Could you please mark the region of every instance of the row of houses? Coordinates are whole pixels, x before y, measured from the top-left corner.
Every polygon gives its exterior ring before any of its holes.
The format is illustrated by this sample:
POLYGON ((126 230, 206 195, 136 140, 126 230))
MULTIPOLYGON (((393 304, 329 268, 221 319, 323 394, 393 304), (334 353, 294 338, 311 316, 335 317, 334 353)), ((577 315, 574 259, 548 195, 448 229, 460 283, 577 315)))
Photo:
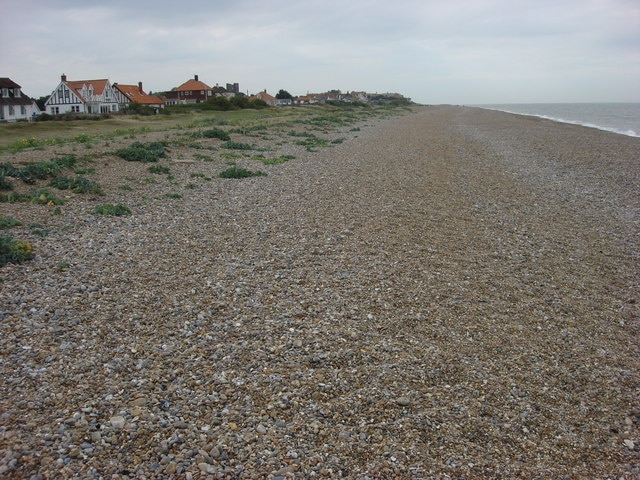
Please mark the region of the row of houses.
MULTIPOLYGON (((107 114, 118 113, 132 103, 142 105, 157 111, 168 105, 198 103, 205 102, 215 96, 230 97, 241 94, 238 83, 226 83, 226 88, 218 85, 211 87, 200 80, 197 75, 171 90, 159 95, 144 92, 142 82, 135 85, 112 83, 107 79, 83 80, 70 80, 62 73, 59 83, 44 103, 44 110, 47 114, 54 115, 70 113, 97 114, 107 114)), ((23 119, 30 119, 42 113, 35 101, 23 93, 21 86, 8 78, 0 78, 0 121, 13 121, 23 119)), ((271 105, 311 104, 324 103, 329 101, 350 102, 367 102, 370 96, 364 92, 352 92, 344 94, 337 90, 324 93, 279 99, 269 94, 266 89, 256 94, 249 96, 249 100, 260 99, 271 105)))

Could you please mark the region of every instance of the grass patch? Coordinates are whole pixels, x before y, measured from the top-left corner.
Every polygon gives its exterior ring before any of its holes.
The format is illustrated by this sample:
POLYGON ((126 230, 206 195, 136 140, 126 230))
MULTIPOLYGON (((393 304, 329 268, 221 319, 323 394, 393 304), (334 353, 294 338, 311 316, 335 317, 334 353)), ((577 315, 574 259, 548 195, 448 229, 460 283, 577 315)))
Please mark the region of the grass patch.
POLYGON ((22 222, 21 222, 17 219, 13 217, 9 216, 10 217, 1 217, 0 220, 0 229, 7 229, 22 225, 22 222))
POLYGON ((139 142, 133 142, 130 146, 116 150, 115 154, 127 161, 136 161, 146 163, 156 162, 161 158, 167 157, 164 150, 164 144, 161 142, 149 142, 145 143, 139 142))
POLYGON ((220 152, 220 157, 228 160, 232 160, 242 158, 246 155, 236 152, 222 152, 221 154, 220 152))
POLYGON ((253 171, 243 168, 234 166, 225 170, 219 174, 219 178, 227 178, 238 179, 251 177, 256 176, 266 176, 266 173, 259 171, 253 171))
POLYGON ((164 195, 164 197, 174 199, 181 199, 182 197, 182 195, 177 193, 168 193, 164 195))
POLYGON ((2 233, 0 236, 0 266, 3 266, 9 263, 19 263, 24 261, 33 259, 35 255, 32 246, 29 242, 14 239, 11 233, 2 233))
POLYGON ((315 151, 315 148, 322 147, 326 147, 330 145, 329 140, 323 139, 313 134, 306 134, 304 140, 299 140, 295 142, 298 145, 305 146, 306 150, 311 152, 315 151))
POLYGON ((207 162, 213 161, 214 160, 212 156, 204 154, 196 153, 195 155, 194 153, 194 158, 200 160, 207 162))
POLYGON ((74 169, 74 173, 78 175, 84 175, 91 174, 95 173, 95 168, 93 167, 78 167, 74 169))
POLYGON ((263 155, 257 155, 252 158, 261 161, 265 165, 274 165, 284 163, 296 157, 293 155, 282 155, 278 157, 267 158, 263 155))
POLYGON ((120 204, 102 204, 96 206, 92 211, 93 214, 106 215, 118 216, 131 215, 131 210, 124 205, 120 204))

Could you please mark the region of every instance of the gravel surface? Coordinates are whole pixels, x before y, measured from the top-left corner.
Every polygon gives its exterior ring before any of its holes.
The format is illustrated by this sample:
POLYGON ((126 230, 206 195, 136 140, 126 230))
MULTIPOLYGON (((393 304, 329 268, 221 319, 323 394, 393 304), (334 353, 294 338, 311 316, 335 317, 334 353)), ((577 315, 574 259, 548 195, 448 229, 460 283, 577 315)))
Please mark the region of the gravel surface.
MULTIPOLYGON (((638 289, 640 139, 580 127, 465 107, 424 107, 404 116, 366 121, 342 143, 315 152, 284 145, 297 158, 268 168, 248 159, 240 161, 269 175, 239 180, 214 178, 225 161, 203 162, 176 147, 169 151, 172 178, 150 183, 146 164, 128 163, 105 153, 92 176, 105 190, 106 196, 76 195, 54 215, 54 207, 0 203, 1 216, 13 215, 25 223, 12 232, 35 245, 34 261, 0 267, 0 478, 206 478, 495 479, 640 479, 640 397, 638 289), (117 218, 88 213, 95 204, 124 203, 134 214, 117 218)), ((26 159, 33 151, 0 159, 26 159)), ((37 155, 63 152, 62 145, 37 155)))

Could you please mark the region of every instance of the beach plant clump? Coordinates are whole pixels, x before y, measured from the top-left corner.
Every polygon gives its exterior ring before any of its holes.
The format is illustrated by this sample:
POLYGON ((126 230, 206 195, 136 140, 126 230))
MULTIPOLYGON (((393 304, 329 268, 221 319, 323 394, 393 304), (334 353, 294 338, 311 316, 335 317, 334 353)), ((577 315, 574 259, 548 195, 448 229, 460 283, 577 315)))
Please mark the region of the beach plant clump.
POLYGON ((32 163, 19 167, 14 166, 10 163, 0 163, 0 178, 11 177, 19 179, 28 184, 33 184, 38 180, 48 179, 57 176, 63 169, 73 167, 77 161, 76 155, 64 155, 62 157, 40 162, 32 163))
POLYGON ((75 178, 71 178, 64 176, 59 176, 50 181, 49 185, 60 190, 69 190, 75 193, 95 193, 93 194, 103 195, 104 193, 100 186, 95 182, 88 179, 82 176, 76 176, 75 178))
POLYGON ((236 150, 252 150, 255 148, 253 145, 245 143, 237 142, 229 140, 221 145, 222 148, 236 150))
POLYGON ((15 218, 16 217, 9 216, 7 217, 0 217, 0 229, 7 229, 22 225, 22 222, 15 218))
POLYGON ((131 210, 124 205, 120 204, 102 204, 94 207, 92 211, 93 214, 106 215, 118 216, 131 215, 131 210))
POLYGON ((251 177, 256 176, 266 176, 266 173, 259 171, 253 171, 243 168, 235 166, 232 166, 221 172, 219 175, 220 178, 227 178, 238 179, 251 177))
POLYGON ((265 165, 274 165, 284 163, 296 157, 293 155, 286 154, 278 157, 268 158, 263 155, 257 155, 253 157, 257 160, 261 161, 265 165))
POLYGON ((153 165, 147 168, 148 171, 153 174, 170 174, 170 170, 168 167, 161 165, 153 165))
POLYGON ((52 205, 61 205, 65 203, 64 200, 58 197, 46 188, 41 188, 29 193, 18 193, 13 191, 6 193, 0 193, 0 203, 12 203, 25 202, 51 206, 52 205))
POLYGON ((0 266, 3 266, 9 263, 19 263, 24 261, 33 259, 35 255, 32 246, 29 242, 14 239, 12 233, 2 233, 0 236, 0 266))
POLYGON ((212 128, 203 131, 195 135, 205 138, 216 138, 220 140, 226 141, 230 141, 230 135, 225 131, 221 129, 217 128, 212 128))
POLYGON ((125 160, 147 163, 157 162, 161 158, 166 157, 166 155, 163 142, 149 142, 145 143, 141 142, 134 142, 129 146, 116 150, 115 154, 125 160))

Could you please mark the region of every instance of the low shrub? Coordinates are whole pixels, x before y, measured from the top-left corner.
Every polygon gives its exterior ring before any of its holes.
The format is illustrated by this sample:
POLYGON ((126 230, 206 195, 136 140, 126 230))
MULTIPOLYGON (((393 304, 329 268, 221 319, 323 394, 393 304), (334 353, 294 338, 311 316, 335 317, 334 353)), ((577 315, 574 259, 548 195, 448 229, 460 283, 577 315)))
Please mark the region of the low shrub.
POLYGON ((92 211, 93 214, 105 215, 122 216, 131 214, 131 210, 127 207, 121 204, 102 204, 96 206, 92 211))
POLYGON ((236 150, 253 150, 254 146, 249 144, 238 142, 233 141, 229 140, 221 145, 222 148, 236 150))
POLYGON ((147 170, 151 173, 156 174, 170 174, 170 170, 168 167, 160 165, 153 165, 147 168, 147 170))
POLYGON ((9 176, 19 179, 28 184, 32 184, 39 180, 51 178, 59 174, 63 169, 73 167, 77 161, 76 155, 66 155, 52 160, 28 164, 21 167, 16 167, 9 163, 4 163, 0 164, 0 176, 9 176))
POLYGON ((69 178, 65 176, 60 176, 51 180, 49 185, 60 190, 69 190, 75 193, 92 193, 100 195, 104 194, 100 186, 95 182, 81 176, 78 176, 74 178, 69 178))
POLYGON ((138 142, 134 142, 130 146, 119 149, 115 152, 116 155, 128 161, 135 161, 147 163, 156 162, 161 158, 167 157, 164 150, 164 144, 161 142, 150 142, 146 143, 138 142))
POLYGON ((230 135, 225 131, 221 129, 217 128, 213 128, 200 132, 200 136, 207 138, 216 138, 225 141, 230 141, 230 135))
POLYGON ((35 255, 32 246, 29 242, 14 239, 11 233, 2 233, 0 236, 0 266, 3 266, 9 263, 19 263, 28 260, 33 259, 35 255))
POLYGON ((219 176, 221 178, 229 178, 238 179, 256 176, 265 176, 266 173, 259 171, 252 171, 247 169, 233 166, 227 169, 220 173, 219 176))
POLYGON ((0 220, 0 229, 7 229, 22 225, 22 222, 21 222, 17 219, 13 217, 9 216, 10 217, 1 217, 0 220))
POLYGON ((38 189, 29 196, 31 203, 35 203, 43 205, 61 205, 65 203, 64 200, 58 197, 47 189, 43 188, 42 189, 38 189))

